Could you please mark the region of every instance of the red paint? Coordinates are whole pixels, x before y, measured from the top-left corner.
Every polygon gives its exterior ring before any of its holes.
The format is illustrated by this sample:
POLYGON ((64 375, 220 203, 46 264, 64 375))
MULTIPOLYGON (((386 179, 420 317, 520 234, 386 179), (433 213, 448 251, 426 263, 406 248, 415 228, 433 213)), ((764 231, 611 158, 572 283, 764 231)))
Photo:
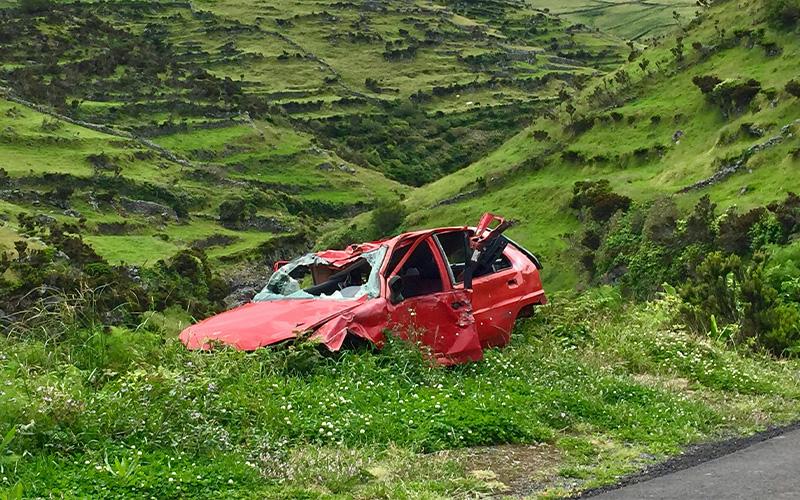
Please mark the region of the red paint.
MULTIPOLYGON (((477 229, 454 227, 405 233, 390 239, 350 246, 343 250, 327 250, 316 254, 336 270, 356 264, 364 253, 386 246, 388 250, 380 266, 380 295, 375 297, 364 296, 355 300, 310 298, 253 302, 209 318, 185 329, 179 337, 189 349, 210 349, 215 341, 248 351, 304 336, 319 342, 334 351, 341 349, 347 336, 355 336, 382 347, 386 331, 391 330, 403 338, 420 342, 437 362, 447 365, 481 360, 484 348, 507 345, 515 321, 522 309, 533 305, 546 303, 538 269, 526 252, 510 242, 498 257, 506 267, 474 278, 471 290, 465 290, 463 284, 450 279, 452 266, 440 249, 439 234, 465 231, 470 251, 482 250, 488 240, 495 237, 511 224, 501 217, 485 213, 477 229), (401 301, 392 304, 389 280, 402 274, 400 295, 407 294, 401 301), (434 284, 434 289, 425 293, 411 285, 418 283, 434 284), (412 260, 417 250, 429 258, 412 260), (404 252, 403 258, 391 259, 395 252, 404 252), (494 236, 490 236, 494 222, 494 236)), ((286 263, 280 261, 275 270, 286 263)))

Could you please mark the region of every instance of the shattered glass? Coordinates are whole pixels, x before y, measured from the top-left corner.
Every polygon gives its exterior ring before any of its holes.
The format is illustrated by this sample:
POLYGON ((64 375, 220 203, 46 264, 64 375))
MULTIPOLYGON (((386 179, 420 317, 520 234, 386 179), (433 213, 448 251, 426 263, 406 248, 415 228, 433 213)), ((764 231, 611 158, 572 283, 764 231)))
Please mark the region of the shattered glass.
POLYGON ((357 258, 338 269, 329 261, 313 253, 306 254, 291 261, 273 273, 264 289, 253 298, 254 302, 291 299, 353 300, 366 296, 374 298, 380 295, 380 266, 387 252, 387 246, 381 246, 380 248, 364 253, 357 258), (332 272, 328 281, 317 282, 314 278, 322 272, 332 272), (369 266, 370 270, 366 280, 359 279, 364 262, 369 266), (343 273, 349 269, 353 269, 352 273, 343 273))

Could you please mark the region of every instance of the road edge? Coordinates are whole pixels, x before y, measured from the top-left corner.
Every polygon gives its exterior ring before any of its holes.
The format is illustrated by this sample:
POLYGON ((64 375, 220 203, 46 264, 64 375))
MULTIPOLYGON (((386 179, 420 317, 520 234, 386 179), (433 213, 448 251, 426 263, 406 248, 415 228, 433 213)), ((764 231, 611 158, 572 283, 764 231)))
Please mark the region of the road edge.
POLYGON ((565 497, 569 499, 578 499, 589 498, 607 492, 616 490, 631 485, 644 482, 679 471, 688 469, 713 460, 736 452, 786 433, 800 429, 800 420, 795 422, 779 426, 770 426, 765 430, 746 436, 738 436, 720 441, 706 442, 689 446, 681 454, 647 467, 640 471, 623 477, 616 483, 587 490, 565 497))

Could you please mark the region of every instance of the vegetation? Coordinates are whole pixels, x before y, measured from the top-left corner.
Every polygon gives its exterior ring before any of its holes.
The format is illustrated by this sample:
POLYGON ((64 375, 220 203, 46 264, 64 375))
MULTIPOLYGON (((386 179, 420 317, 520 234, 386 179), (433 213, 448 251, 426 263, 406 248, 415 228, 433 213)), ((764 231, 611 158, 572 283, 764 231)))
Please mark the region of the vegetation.
POLYGON ((800 132, 798 4, 793 0, 675 2, 674 10, 647 2, 445 1, 440 5, 267 2, 256 7, 241 0, 178 2, 0 1, 0 402, 0 497, 202 498, 237 497, 444 497, 507 494, 555 497, 608 483, 695 444, 795 421, 800 410, 800 183, 800 132), (392 337, 384 350, 354 349, 333 355, 303 343, 249 353, 216 348, 213 354, 187 352, 175 337, 183 327, 240 300, 262 283, 273 262, 321 245, 340 246, 420 227, 474 223, 486 209, 519 220, 508 234, 541 257, 550 304, 517 325, 510 348, 488 351, 484 362, 447 369, 432 366, 419 348, 392 337), (505 468, 504 454, 526 459, 505 468))
POLYGON ((174 310, 150 314, 136 330, 116 326, 105 332, 76 324, 62 324, 59 338, 46 340, 27 332, 2 340, 3 374, 2 424, 7 428, 22 425, 7 448, 17 456, 14 467, 5 471, 7 488, 21 483, 25 495, 207 497, 222 495, 290 496, 347 494, 362 497, 497 492, 511 487, 477 474, 469 455, 457 451, 463 447, 503 443, 542 443, 538 452, 555 460, 550 469, 541 472, 540 492, 558 493, 599 484, 680 449, 685 443, 758 428, 765 420, 780 422, 795 417, 800 399, 794 364, 776 364, 767 357, 734 351, 721 339, 696 335, 674 325, 681 302, 675 295, 639 307, 627 305, 613 289, 604 289, 571 301, 564 300, 518 328, 511 348, 489 352, 486 361, 450 370, 430 366, 415 347, 396 340, 381 352, 347 352, 337 357, 321 357, 312 347, 299 345, 284 351, 262 350, 251 354, 222 350, 212 356, 185 351, 174 337, 186 317, 174 310))

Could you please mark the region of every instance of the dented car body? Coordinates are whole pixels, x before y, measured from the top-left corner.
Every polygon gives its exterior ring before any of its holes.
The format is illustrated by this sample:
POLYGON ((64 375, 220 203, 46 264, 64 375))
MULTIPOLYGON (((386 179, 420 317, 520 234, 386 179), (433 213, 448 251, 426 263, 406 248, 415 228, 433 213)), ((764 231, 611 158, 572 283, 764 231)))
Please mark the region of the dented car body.
POLYGON ((492 214, 485 214, 477 227, 451 227, 405 233, 389 239, 350 246, 343 250, 330 250, 307 254, 289 262, 278 262, 266 286, 250 303, 214 316, 189 327, 180 334, 181 341, 190 349, 211 349, 217 342, 247 351, 302 338, 315 339, 333 351, 341 350, 347 340, 361 339, 382 347, 387 330, 425 345, 437 362, 448 365, 481 360, 484 348, 507 345, 515 320, 546 301, 539 274, 541 265, 535 256, 501 234, 512 223, 492 214))

